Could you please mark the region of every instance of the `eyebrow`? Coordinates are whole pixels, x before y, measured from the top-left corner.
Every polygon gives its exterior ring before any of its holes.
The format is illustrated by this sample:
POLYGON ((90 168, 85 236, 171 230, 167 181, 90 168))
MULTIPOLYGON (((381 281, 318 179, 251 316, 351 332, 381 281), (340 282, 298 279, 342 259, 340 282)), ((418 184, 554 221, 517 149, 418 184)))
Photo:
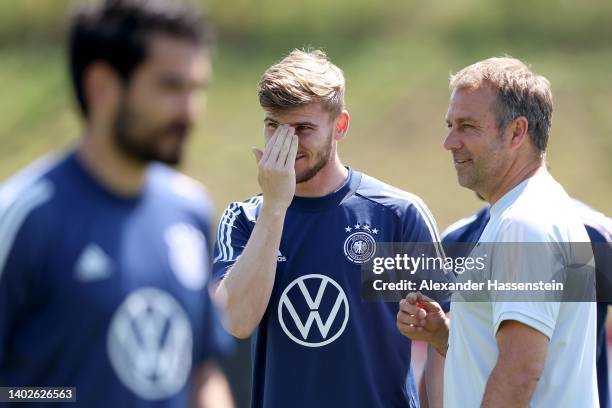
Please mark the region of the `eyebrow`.
MULTIPOLYGON (((468 117, 460 117, 454 120, 459 124, 470 123, 478 123, 480 122, 476 119, 468 117)), ((451 122, 448 117, 444 121, 448 124, 452 123, 451 122)))
POLYGON ((318 125, 314 123, 306 121, 302 122, 298 122, 291 125, 294 126, 306 126, 316 128, 318 127, 318 125))
POLYGON ((188 87, 205 90, 208 89, 210 81, 206 78, 201 80, 184 80, 181 76, 171 74, 161 75, 160 82, 165 85, 184 87, 188 87))
MULTIPOLYGON (((304 121, 300 122, 295 122, 290 125, 294 127, 299 126, 306 126, 316 128, 318 128, 318 125, 314 123, 307 121, 304 121)), ((280 123, 276 120, 270 117, 266 116, 264 119, 265 124, 266 123, 272 123, 277 124, 280 123)))

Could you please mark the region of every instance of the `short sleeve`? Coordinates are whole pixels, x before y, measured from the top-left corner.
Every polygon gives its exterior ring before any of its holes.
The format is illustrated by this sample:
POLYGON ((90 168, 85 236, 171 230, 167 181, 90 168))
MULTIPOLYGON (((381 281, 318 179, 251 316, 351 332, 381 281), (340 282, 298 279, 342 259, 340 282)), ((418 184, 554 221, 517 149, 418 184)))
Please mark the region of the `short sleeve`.
POLYGON ((11 240, 10 237, 1 245, 6 245, 2 258, 0 258, 0 367, 2 366, 6 355, 7 344, 9 340, 12 326, 16 316, 19 312, 26 305, 27 299, 27 275, 29 274, 30 266, 28 261, 26 243, 22 233, 17 235, 21 235, 18 240, 11 240))
POLYGON ((587 232, 591 241, 593 251, 595 260, 596 272, 597 296, 598 302, 605 303, 612 306, 612 227, 612 222, 606 224, 611 231, 602 231, 592 226, 585 224, 587 232))
MULTIPOLYGON (((402 239, 414 256, 426 258, 445 258, 445 254, 440 241, 435 220, 427 207, 420 199, 416 199, 406 210, 403 216, 403 226, 402 239)), ((451 271, 447 271, 441 268, 428 269, 420 278, 443 283, 455 281, 455 276, 451 271)), ((425 292, 425 294, 431 297, 441 305, 445 312, 449 312, 451 292, 447 290, 425 292)))
POLYGON ((0 367, 2 367, 6 358, 7 346, 11 335, 13 324, 26 307, 30 298, 38 297, 33 282, 41 261, 42 251, 42 241, 45 235, 40 232, 45 229, 40 224, 37 229, 31 214, 50 197, 52 190, 49 185, 42 183, 33 187, 12 202, 0 201, 0 254, 0 367))
POLYGON ((232 203, 225 210, 220 219, 217 231, 216 243, 214 248, 213 271, 213 281, 219 281, 224 277, 227 271, 234 264, 245 248, 254 226, 254 219, 249 218, 242 203, 232 203))
POLYGON ((560 302, 494 302, 492 310, 493 311, 494 335, 496 334, 500 326, 503 321, 512 320, 517 321, 539 331, 543 334, 550 340, 555 328, 560 306, 560 302))
MULTIPOLYGON (((491 255, 490 264, 490 281, 506 284, 523 284, 553 281, 564 270, 565 257, 558 242, 548 242, 552 239, 537 228, 525 223, 516 221, 507 223, 501 227, 496 243, 484 244, 489 246, 491 255)), ((561 296, 552 292, 529 290, 500 290, 491 292, 494 334, 495 335, 502 322, 508 320, 515 320, 539 331, 550 339, 554 330, 559 313, 561 296), (555 301, 545 301, 549 299, 555 301)))

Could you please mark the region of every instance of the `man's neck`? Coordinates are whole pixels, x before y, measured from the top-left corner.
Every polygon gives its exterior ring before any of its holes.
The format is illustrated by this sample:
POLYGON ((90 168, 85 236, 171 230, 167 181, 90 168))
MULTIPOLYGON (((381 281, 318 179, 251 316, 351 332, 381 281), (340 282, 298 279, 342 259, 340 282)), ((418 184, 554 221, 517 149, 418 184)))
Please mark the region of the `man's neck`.
POLYGON ((530 161, 521 165, 513 165, 502 179, 502 182, 496 190, 485 199, 493 206, 498 201, 506 194, 525 180, 536 174, 540 169, 545 168, 545 160, 539 160, 537 161, 530 161))
POLYGON ((104 135, 91 131, 86 131, 82 137, 80 143, 77 148, 77 155, 79 159, 85 167, 97 181, 110 191, 120 196, 129 197, 134 197, 140 193, 144 185, 147 166, 146 164, 128 157, 117 149, 113 143, 110 135, 104 135))
POLYGON ((312 178, 306 182, 297 184, 295 195, 299 197, 323 197, 337 190, 345 182, 348 177, 348 171, 341 163, 338 157, 336 156, 322 169, 312 178))

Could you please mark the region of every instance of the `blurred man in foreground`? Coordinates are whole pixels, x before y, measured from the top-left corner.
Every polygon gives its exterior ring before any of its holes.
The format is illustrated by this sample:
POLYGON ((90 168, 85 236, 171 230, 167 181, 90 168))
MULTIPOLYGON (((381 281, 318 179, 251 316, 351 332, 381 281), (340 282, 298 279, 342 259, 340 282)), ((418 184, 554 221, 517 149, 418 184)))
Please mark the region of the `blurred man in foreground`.
POLYGON ((377 242, 427 242, 439 244, 434 221, 424 203, 417 197, 342 165, 338 153, 338 143, 349 130, 349 115, 344 106, 345 83, 342 71, 320 51, 307 52, 295 50, 281 61, 267 69, 259 82, 259 100, 264 112, 265 151, 254 149, 262 193, 245 201, 231 203, 221 218, 215 250, 214 275, 220 281, 216 295, 225 306, 229 331, 240 339, 253 335, 253 407, 279 408, 292 407, 417 407, 418 403, 410 362, 411 346, 395 329, 396 303, 362 302, 361 265, 373 258, 377 242))
POLYGON ((226 381, 213 362, 226 345, 208 292, 210 201, 197 183, 167 166, 180 163, 196 111, 198 91, 209 81, 210 69, 208 27, 195 9, 171 0, 110 0, 80 8, 71 22, 69 52, 71 78, 85 124, 77 148, 68 154, 39 161, 5 183, 0 191, 0 229, 3 242, 0 251, 0 384, 11 386, 74 386, 79 406, 180 407, 192 404, 222 407, 232 406, 226 381))
MULTIPOLYGON (((549 281, 563 265, 573 265, 572 253, 564 252, 565 243, 588 242, 589 238, 573 201, 548 172, 545 165, 545 155, 552 114, 552 96, 548 80, 535 74, 521 61, 511 58, 490 58, 467 67, 451 77, 451 98, 446 119, 449 131, 443 146, 452 153, 459 184, 475 191, 491 204, 490 217, 478 243, 541 243, 552 252, 541 255, 528 251, 524 244, 509 251, 500 244, 495 248, 504 255, 491 257, 486 261, 489 278, 524 282, 534 277, 546 276, 549 281)), ((598 406, 595 366, 596 307, 594 302, 530 301, 513 301, 510 294, 491 293, 488 301, 459 301, 453 294, 451 323, 438 304, 413 293, 400 303, 397 328, 409 338, 429 341, 442 356, 446 356, 444 380, 444 407, 472 406, 495 407, 553 406, 557 407, 598 406)))

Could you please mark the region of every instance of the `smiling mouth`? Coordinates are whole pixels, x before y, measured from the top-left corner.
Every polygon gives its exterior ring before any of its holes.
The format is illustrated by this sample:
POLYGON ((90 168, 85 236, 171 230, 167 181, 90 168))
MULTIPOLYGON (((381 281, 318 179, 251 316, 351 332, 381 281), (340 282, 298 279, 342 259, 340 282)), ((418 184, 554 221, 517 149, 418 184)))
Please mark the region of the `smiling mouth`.
POLYGON ((305 157, 307 156, 304 154, 297 154, 296 157, 296 161, 305 157))
POLYGON ((454 162, 454 166, 457 171, 458 171, 467 167, 471 165, 472 161, 471 159, 455 159, 454 162))

